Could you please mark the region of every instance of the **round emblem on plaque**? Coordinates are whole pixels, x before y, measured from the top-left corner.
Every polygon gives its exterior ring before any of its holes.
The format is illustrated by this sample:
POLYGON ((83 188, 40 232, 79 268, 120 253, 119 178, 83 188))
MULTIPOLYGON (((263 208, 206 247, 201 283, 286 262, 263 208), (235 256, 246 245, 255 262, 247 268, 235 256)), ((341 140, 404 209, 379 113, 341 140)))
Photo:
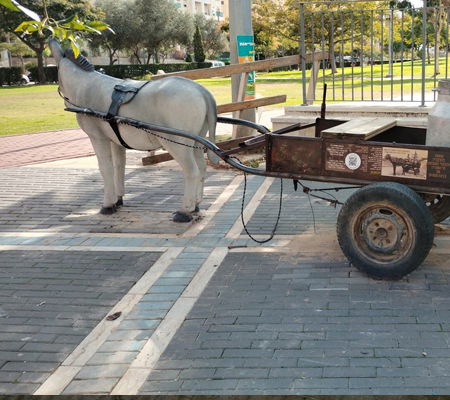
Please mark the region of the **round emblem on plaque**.
POLYGON ((345 160, 345 164, 350 170, 354 170, 358 169, 361 165, 361 157, 356 153, 350 153, 346 155, 345 160))

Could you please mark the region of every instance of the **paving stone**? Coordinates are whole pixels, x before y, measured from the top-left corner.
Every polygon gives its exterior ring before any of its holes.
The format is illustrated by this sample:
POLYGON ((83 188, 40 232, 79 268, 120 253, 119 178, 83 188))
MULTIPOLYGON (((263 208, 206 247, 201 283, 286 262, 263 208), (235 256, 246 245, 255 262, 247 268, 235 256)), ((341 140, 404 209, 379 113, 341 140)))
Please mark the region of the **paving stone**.
POLYGON ((211 378, 215 375, 216 369, 212 368, 206 368, 184 369, 180 371, 179 372, 179 380, 194 379, 201 379, 199 378, 206 379, 211 378))
POLYGON ((121 364, 129 364, 135 359, 139 352, 111 352, 109 353, 97 353, 92 356, 85 365, 91 366, 94 365, 121 364))
POLYGON ((300 378, 305 379, 303 378, 322 377, 324 368, 317 367, 312 368, 270 368, 269 378, 300 378))
POLYGON ((175 380, 178 376, 180 372, 181 371, 177 369, 171 370, 167 369, 163 369, 161 370, 152 370, 152 371, 147 379, 151 381, 170 380, 175 380))
POLYGON ((104 394, 109 393, 119 380, 119 378, 102 378, 98 379, 92 379, 88 380, 72 381, 65 389, 62 394, 64 395, 75 394, 104 394))
POLYGON ((0 393, 2 393, 2 395, 9 395, 26 394, 33 393, 39 386, 39 384, 14 383, 0 383, 0 393))
POLYGON ((136 352, 140 351, 147 341, 143 340, 123 340, 119 342, 115 341, 111 341, 107 340, 97 351, 101 353, 104 352, 123 351, 128 352, 126 351, 136 352))
POLYGON ((76 380, 90 380, 102 378, 118 378, 122 377, 128 368, 128 365, 102 365, 100 366, 86 366, 81 369, 75 377, 76 380))
POLYGON ((220 390, 233 390, 238 384, 238 379, 223 379, 217 380, 201 379, 199 380, 187 380, 182 383, 181 390, 201 390, 205 391, 220 390))

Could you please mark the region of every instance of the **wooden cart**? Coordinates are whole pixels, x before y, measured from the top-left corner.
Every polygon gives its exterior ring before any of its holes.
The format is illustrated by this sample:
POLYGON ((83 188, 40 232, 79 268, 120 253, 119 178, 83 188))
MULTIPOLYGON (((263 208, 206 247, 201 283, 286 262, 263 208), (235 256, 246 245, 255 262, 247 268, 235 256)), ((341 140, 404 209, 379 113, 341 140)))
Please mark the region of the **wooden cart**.
MULTIPOLYGON (((432 247, 434 236, 434 225, 450 216, 450 147, 433 147, 425 145, 426 129, 399 127, 393 119, 386 118, 346 121, 318 118, 315 123, 303 126, 298 124, 272 132, 263 126, 238 119, 219 117, 218 122, 252 127, 262 134, 240 143, 234 148, 225 151, 206 139, 184 131, 172 129, 117 116, 117 122, 134 126, 152 134, 159 132, 191 139, 204 145, 233 167, 250 174, 297 180, 331 182, 361 186, 348 199, 341 209, 337 221, 337 236, 343 252, 354 266, 374 277, 389 279, 398 279, 416 269, 424 260, 432 247), (265 147, 266 159, 266 169, 251 168, 239 162, 234 155, 244 150, 265 147), (314 137, 299 136, 298 131, 314 130, 314 137)), ((104 114, 88 109, 69 106, 68 110, 104 118, 104 114)))

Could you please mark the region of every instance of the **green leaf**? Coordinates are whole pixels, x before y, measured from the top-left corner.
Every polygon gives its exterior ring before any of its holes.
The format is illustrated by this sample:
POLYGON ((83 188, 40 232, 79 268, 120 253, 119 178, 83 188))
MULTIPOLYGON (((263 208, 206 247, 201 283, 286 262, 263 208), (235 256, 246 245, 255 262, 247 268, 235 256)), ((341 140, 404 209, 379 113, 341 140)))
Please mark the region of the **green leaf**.
POLYGON ((14 4, 12 0, 0 0, 0 5, 2 5, 7 8, 14 11, 20 11, 20 9, 14 4))
POLYGON ((64 25, 73 30, 85 30, 85 26, 83 22, 81 21, 77 15, 75 15, 69 23, 64 25))
POLYGON ((67 35, 67 31, 65 29, 58 26, 55 26, 53 27, 54 35, 55 36, 62 41, 62 40, 66 39, 67 35))
POLYGON ((98 31, 107 30, 105 29, 110 29, 108 24, 105 23, 101 21, 91 21, 85 24, 87 26, 94 29, 98 31))
POLYGON ((26 22, 22 22, 15 30, 16 32, 20 32, 29 33, 38 31, 41 27, 42 24, 40 22, 32 21, 24 21, 26 22))
POLYGON ((69 39, 71 43, 71 47, 74 54, 74 57, 77 59, 80 54, 80 50, 76 42, 76 40, 74 36, 73 35, 69 35, 68 38, 69 39))

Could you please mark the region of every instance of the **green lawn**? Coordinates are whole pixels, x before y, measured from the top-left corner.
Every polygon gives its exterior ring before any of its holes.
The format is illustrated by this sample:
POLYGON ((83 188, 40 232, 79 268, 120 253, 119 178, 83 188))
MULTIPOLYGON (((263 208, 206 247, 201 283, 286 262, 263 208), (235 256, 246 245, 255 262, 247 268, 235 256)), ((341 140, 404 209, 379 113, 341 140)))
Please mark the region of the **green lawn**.
MULTIPOLYGON (((0 87, 0 135, 7 135, 73 128, 77 127, 75 115, 64 111, 63 101, 57 93, 57 85, 38 85, 21 87, 0 87)), ((372 66, 338 68, 337 73, 333 75, 330 70, 320 71, 316 97, 321 101, 322 86, 324 81, 328 84, 328 101, 332 102, 333 86, 337 101, 341 98, 343 89, 347 100, 352 98, 352 87, 354 100, 360 100, 363 93, 365 100, 370 100, 372 95, 375 100, 381 99, 382 90, 384 99, 390 99, 392 89, 394 97, 399 98, 403 91, 404 99, 409 101, 412 89, 415 93, 420 93, 421 87, 421 61, 417 59, 414 63, 408 62, 393 65, 394 79, 384 78, 388 71, 388 65, 378 65, 372 66), (403 87, 399 82, 403 74, 403 87), (373 84, 368 80, 373 76, 373 84)), ((282 105, 275 105, 270 107, 279 107, 285 105, 293 105, 302 103, 301 71, 287 71, 283 72, 258 73, 256 87, 257 96, 270 96, 282 94, 287 94, 287 102, 282 105)), ((197 81, 212 91, 218 105, 231 102, 231 78, 217 78, 197 81)), ((445 78, 445 69, 450 61, 442 57, 439 61, 441 68, 441 74, 436 77, 433 76, 433 61, 426 68, 426 92, 429 93, 437 80, 445 78)), ((308 79, 311 71, 307 71, 308 79)))
POLYGON ((64 103, 57 93, 57 85, 37 85, 35 86, 27 86, 6 88, 4 87, 0 89, 0 135, 6 135, 39 132, 53 130, 72 128, 77 128, 75 114, 64 111, 64 103))

